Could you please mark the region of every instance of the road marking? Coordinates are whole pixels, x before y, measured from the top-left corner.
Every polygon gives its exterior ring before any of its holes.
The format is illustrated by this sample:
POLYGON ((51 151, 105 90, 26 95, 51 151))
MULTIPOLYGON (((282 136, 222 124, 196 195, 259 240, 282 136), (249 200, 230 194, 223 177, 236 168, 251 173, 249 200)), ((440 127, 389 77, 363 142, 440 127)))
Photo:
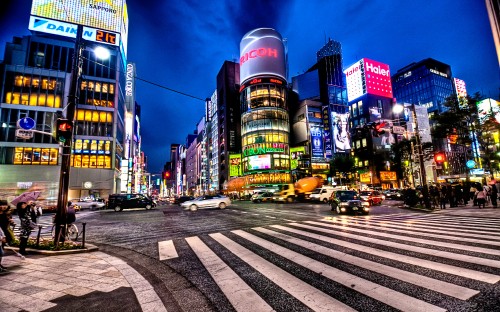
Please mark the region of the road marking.
POLYGON ((359 293, 364 294, 379 301, 403 311, 446 311, 446 310, 423 301, 372 282, 335 268, 278 245, 246 232, 240 230, 232 231, 232 232, 258 245, 284 257, 293 262, 347 287, 352 288, 359 293))
POLYGON ((216 283, 224 293, 235 309, 237 311, 273 311, 273 309, 249 286, 207 246, 197 237, 186 238, 187 242, 196 254, 216 283))
POLYGON ((278 225, 272 225, 272 227, 318 240, 370 254, 377 256, 426 268, 434 270, 480 281, 492 284, 494 284, 500 281, 500 276, 473 270, 468 269, 422 259, 391 252, 370 247, 356 244, 337 239, 292 228, 278 225))
MULTIPOLYGON (((336 231, 332 230, 324 229, 318 227, 299 224, 297 223, 292 223, 289 225, 305 228, 330 234, 352 238, 358 240, 374 243, 387 246, 404 250, 412 251, 434 256, 467 262, 475 264, 488 266, 498 268, 500 268, 500 262, 495 260, 486 259, 478 257, 459 254, 428 248, 414 246, 403 243, 397 243, 386 240, 370 238, 362 235, 343 232, 338 230, 343 230, 347 229, 344 227, 322 224, 319 223, 319 222, 305 221, 307 223, 331 227, 337 229, 336 231)), ((433 245, 434 241, 430 241, 426 244, 433 245)))
POLYGON ((178 257, 175 247, 172 240, 167 240, 169 241, 162 241, 158 242, 159 261, 160 260, 166 260, 176 258, 178 257))
MULTIPOLYGON (((290 274, 247 249, 219 233, 209 235, 234 254, 279 286, 310 308, 315 311, 355 311, 355 310, 308 284, 290 274)), ((259 311, 256 309, 250 309, 253 311, 259 311)))
POLYGON ((264 216, 267 218, 277 219, 277 217, 271 216, 264 216))

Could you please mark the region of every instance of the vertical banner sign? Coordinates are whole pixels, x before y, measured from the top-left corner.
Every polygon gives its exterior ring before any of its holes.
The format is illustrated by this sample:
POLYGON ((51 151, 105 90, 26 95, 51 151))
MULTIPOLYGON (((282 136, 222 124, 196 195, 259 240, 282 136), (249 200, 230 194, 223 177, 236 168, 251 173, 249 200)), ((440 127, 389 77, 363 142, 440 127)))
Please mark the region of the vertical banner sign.
POLYGON ((298 167, 298 163, 301 156, 305 154, 305 147, 303 146, 299 146, 301 147, 296 147, 290 148, 291 167, 291 170, 297 169, 298 167))
POLYGON ((230 171, 229 173, 230 177, 237 177, 242 175, 241 170, 241 154, 231 154, 229 155, 230 163, 230 171))
POLYGON ((322 109, 323 128, 324 130, 324 142, 325 156, 328 160, 332 158, 332 143, 330 121, 330 117, 329 106, 323 106, 322 109))
POLYGON ((315 158, 323 158, 324 156, 323 150, 323 146, 322 129, 319 127, 312 127, 310 128, 312 147, 312 157, 315 158))

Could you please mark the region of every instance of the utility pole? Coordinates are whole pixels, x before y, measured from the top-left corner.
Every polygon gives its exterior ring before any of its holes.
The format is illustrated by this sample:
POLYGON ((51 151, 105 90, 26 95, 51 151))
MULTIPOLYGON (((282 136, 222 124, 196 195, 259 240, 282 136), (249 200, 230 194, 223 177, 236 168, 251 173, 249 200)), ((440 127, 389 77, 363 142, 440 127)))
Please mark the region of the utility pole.
POLYGON ((415 123, 415 134, 417 149, 418 157, 420 172, 420 178, 422 186, 422 194, 424 199, 425 207, 430 210, 431 206, 429 199, 429 195, 428 188, 426 180, 426 175, 423 154, 419 129, 416 111, 414 102, 411 105, 413 119, 415 123))
MULTIPOLYGON (((60 235, 61 230, 65 229, 68 198, 71 150, 73 139, 73 132, 71 136, 62 143, 62 149, 60 175, 56 216, 55 215, 56 231, 54 240, 56 247, 59 241, 64 242, 65 236, 64 234, 60 235)), ((82 64, 81 63, 83 44, 81 39, 83 31, 83 25, 78 25, 72 64, 71 79, 68 99, 68 103, 66 107, 66 118, 72 126, 74 123, 74 118, 79 92, 79 86, 78 82, 80 77, 82 64)))

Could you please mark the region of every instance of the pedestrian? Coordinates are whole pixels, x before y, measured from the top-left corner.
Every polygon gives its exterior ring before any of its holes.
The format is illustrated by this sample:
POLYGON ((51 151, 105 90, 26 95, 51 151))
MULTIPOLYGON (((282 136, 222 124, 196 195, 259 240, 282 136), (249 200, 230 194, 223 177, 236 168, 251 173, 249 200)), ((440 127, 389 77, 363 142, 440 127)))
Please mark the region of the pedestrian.
POLYGON ((21 229, 20 236, 19 253, 24 256, 27 255, 26 249, 29 237, 33 228, 34 228, 33 224, 31 220, 31 207, 25 202, 19 202, 16 206, 21 225, 20 226, 21 229))
POLYGON ((490 199, 493 207, 496 208, 497 206, 497 202, 498 190, 496 184, 492 184, 491 187, 491 192, 490 199))
POLYGON ((1 263, 3 258, 4 252, 3 246, 6 242, 6 237, 4 234, 3 230, 0 227, 0 273, 6 271, 6 269, 1 263))
POLYGON ((15 224, 13 220, 12 219, 12 212, 6 200, 0 200, 0 228, 3 232, 6 238, 6 244, 11 245, 15 238, 12 228, 10 227, 15 224))
POLYGON ((447 191, 445 186, 442 186, 440 192, 440 208, 442 209, 446 209, 447 195, 447 191))
POLYGON ((483 190, 477 190, 475 196, 477 203, 480 209, 481 209, 481 205, 484 209, 485 208, 486 200, 486 196, 487 198, 486 192, 483 190))
POLYGON ((477 205, 476 194, 477 189, 476 188, 474 185, 475 184, 471 184, 470 188, 470 192, 469 192, 471 200, 472 198, 473 200, 473 206, 476 206, 477 205))

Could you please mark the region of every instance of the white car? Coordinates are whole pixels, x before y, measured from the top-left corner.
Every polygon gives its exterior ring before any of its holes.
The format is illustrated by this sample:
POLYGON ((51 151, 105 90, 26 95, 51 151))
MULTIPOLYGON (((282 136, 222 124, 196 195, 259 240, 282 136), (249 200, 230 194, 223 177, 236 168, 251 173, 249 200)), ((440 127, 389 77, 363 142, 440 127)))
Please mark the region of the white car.
POLYGON ((101 209, 105 207, 105 203, 103 202, 93 200, 89 199, 74 199, 69 201, 71 202, 71 203, 80 207, 80 209, 89 209, 93 210, 97 209, 101 209))
POLYGON ((230 205, 231 205, 231 201, 228 197, 221 195, 204 195, 192 200, 181 203, 181 207, 188 210, 195 211, 202 208, 217 208, 223 209, 230 205))

